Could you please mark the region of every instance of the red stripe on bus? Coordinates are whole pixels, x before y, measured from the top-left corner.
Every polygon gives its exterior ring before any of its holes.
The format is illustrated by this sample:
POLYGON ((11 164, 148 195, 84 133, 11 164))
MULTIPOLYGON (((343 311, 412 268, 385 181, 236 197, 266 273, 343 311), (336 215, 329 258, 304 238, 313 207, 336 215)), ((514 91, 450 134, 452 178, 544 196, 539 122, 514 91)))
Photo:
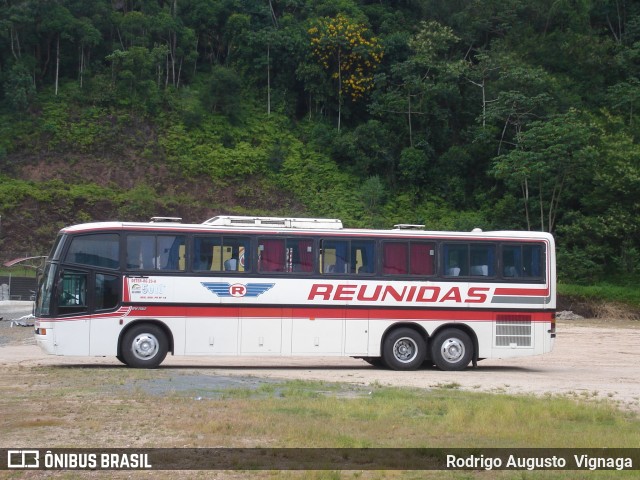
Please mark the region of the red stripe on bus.
POLYGON ((518 296, 549 296, 549 288, 543 289, 517 288, 496 288, 494 294, 495 295, 518 296))
POLYGON ((528 312, 505 310, 474 310, 462 309, 458 310, 446 309, 379 309, 331 307, 333 308, 299 307, 220 306, 191 306, 187 307, 173 306, 149 306, 142 310, 132 311, 129 316, 152 318, 175 317, 200 318, 204 317, 227 318, 307 318, 311 320, 320 319, 377 320, 412 320, 419 321, 423 320, 486 321, 494 321, 497 316, 510 316, 516 319, 536 321, 551 321, 554 311, 528 312))

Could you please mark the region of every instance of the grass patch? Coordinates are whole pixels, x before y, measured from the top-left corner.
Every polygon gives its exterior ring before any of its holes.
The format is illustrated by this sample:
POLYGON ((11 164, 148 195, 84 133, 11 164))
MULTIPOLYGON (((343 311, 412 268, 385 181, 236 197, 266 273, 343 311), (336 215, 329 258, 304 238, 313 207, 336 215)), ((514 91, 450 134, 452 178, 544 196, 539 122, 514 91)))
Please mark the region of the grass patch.
POLYGON ((587 316, 598 318, 616 317, 626 319, 640 319, 640 290, 636 285, 630 286, 626 286, 603 283, 602 284, 587 286, 563 284, 558 284, 558 293, 561 299, 564 297, 563 303, 573 303, 586 310, 587 316))
MULTIPOLYGON (((257 388, 231 388, 221 395, 195 398, 190 391, 171 390, 176 378, 186 376, 182 371, 146 371, 117 368, 0 367, 1 446, 30 445, 46 448, 65 447, 320 447, 328 448, 381 447, 435 448, 464 447, 552 448, 631 447, 640 444, 640 419, 637 414, 616 409, 614 404, 575 396, 542 398, 460 391, 453 384, 431 389, 390 388, 378 385, 365 387, 311 381, 269 382, 257 388), (149 389, 152 384, 164 385, 165 392, 149 389), (15 388, 16 377, 22 379, 22 388, 15 388)), ((438 472, 366 472, 279 472, 285 476, 264 472, 243 472, 252 478, 485 478, 487 472, 438 472)), ((572 478, 572 472, 493 472, 493 478, 572 478)), ((622 472, 596 472, 591 478, 612 478, 622 472)), ((194 375, 195 382, 202 376, 194 375)))

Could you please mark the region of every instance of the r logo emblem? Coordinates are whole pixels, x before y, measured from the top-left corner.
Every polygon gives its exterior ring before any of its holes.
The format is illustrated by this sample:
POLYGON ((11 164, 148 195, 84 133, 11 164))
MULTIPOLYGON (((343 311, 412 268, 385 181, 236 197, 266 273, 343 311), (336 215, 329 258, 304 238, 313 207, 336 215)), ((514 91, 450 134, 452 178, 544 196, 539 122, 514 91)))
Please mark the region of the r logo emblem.
POLYGON ((245 285, 241 284, 234 284, 229 287, 229 294, 233 297, 241 297, 245 296, 247 292, 247 288, 245 285))
POLYGON ((219 297, 225 298, 234 297, 232 298, 253 297, 257 297, 269 290, 276 284, 272 283, 255 283, 239 284, 241 283, 232 284, 225 282, 201 282, 201 284, 211 292, 219 297))

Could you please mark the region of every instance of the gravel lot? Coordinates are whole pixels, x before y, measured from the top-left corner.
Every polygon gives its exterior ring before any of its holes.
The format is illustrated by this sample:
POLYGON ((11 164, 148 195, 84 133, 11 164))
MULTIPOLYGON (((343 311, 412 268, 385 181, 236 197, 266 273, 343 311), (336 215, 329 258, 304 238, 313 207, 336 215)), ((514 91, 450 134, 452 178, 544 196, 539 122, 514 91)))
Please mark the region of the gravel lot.
MULTIPOLYGON (((565 395, 586 399, 611 401, 624 408, 640 411, 640 322, 609 319, 564 321, 558 323, 558 335, 554 351, 547 355, 514 359, 480 361, 477 369, 470 368, 461 372, 443 372, 433 369, 426 369, 413 372, 396 372, 372 367, 360 360, 348 358, 322 357, 168 357, 161 367, 164 373, 175 372, 176 376, 192 375, 195 384, 202 375, 224 379, 231 377, 245 377, 277 379, 296 379, 351 383, 357 385, 381 385, 424 388, 444 387, 464 390, 514 394, 565 395)), ((0 323, 0 368, 19 364, 25 366, 50 365, 121 365, 115 358, 59 357, 45 355, 35 344, 31 327, 10 327, 9 319, 16 318, 30 312, 30 305, 10 306, 0 301, 0 316, 5 317, 0 323)))

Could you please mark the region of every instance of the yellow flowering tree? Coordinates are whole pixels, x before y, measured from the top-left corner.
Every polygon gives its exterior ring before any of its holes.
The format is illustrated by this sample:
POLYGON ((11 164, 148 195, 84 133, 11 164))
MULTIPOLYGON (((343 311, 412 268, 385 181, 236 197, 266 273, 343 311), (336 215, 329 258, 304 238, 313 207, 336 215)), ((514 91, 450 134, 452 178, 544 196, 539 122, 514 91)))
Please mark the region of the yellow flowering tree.
POLYGON ((383 57, 383 50, 377 38, 373 36, 365 25, 356 23, 339 13, 335 18, 324 17, 318 20, 308 31, 311 38, 312 55, 318 60, 321 67, 330 74, 331 79, 337 83, 338 101, 338 130, 340 129, 341 109, 344 96, 355 102, 373 88, 373 74, 383 57))

